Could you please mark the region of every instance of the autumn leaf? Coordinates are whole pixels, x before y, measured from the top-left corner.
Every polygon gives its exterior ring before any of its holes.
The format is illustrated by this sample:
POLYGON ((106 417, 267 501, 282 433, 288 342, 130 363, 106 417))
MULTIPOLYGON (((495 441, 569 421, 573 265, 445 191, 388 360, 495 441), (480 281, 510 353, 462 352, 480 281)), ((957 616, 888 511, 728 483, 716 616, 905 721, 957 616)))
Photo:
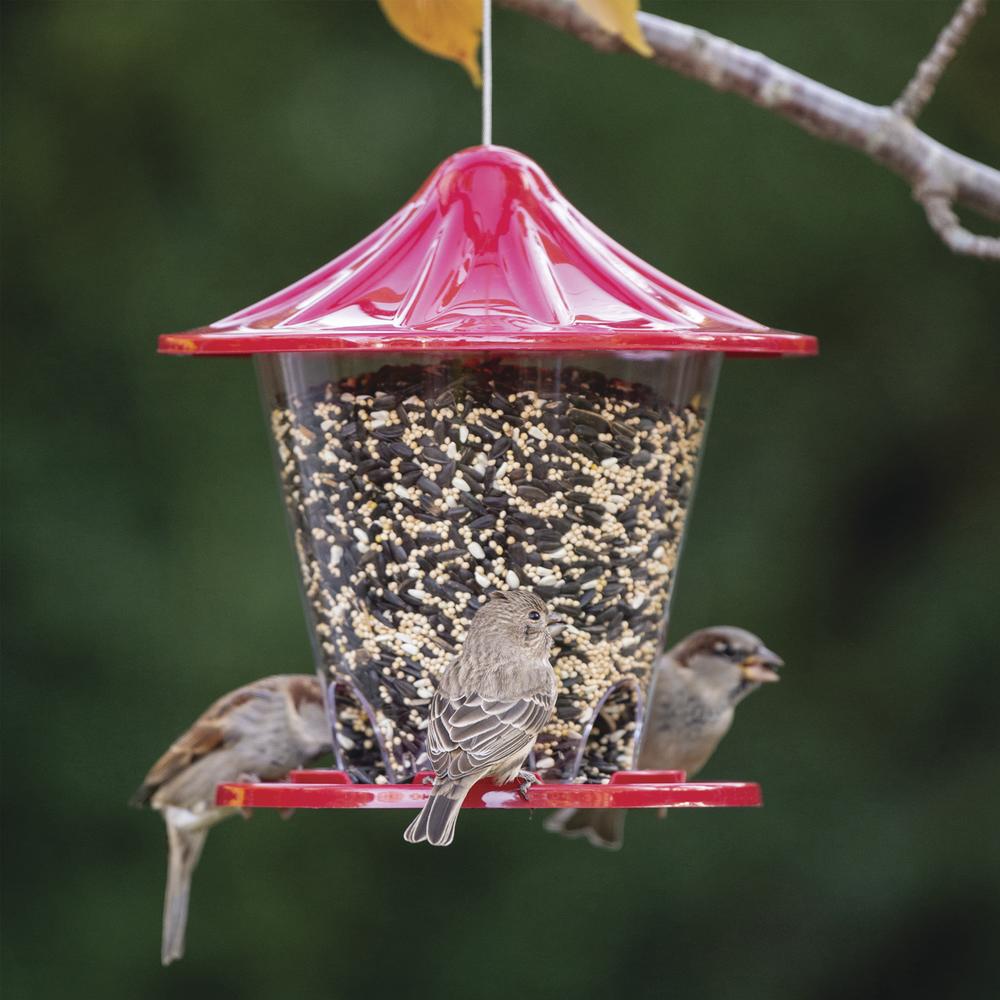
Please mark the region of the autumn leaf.
POLYGON ((477 54, 482 27, 482 0, 377 0, 387 19, 396 31, 411 43, 432 54, 458 62, 469 74, 475 86, 481 86, 481 76, 477 54))
POLYGON ((636 16, 639 9, 639 0, 576 0, 579 7, 583 10, 606 31, 620 38, 635 51, 648 57, 654 54, 652 49, 646 41, 639 26, 636 16))

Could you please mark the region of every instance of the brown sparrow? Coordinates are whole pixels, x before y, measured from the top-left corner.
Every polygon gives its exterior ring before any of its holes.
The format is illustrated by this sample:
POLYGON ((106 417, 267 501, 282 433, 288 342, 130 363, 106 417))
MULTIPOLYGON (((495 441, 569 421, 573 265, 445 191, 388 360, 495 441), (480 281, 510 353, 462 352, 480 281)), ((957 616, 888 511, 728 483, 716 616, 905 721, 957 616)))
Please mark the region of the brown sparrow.
POLYGON ((427 744, 427 752, 437 775, 430 798, 405 832, 404 839, 413 844, 425 840, 436 847, 452 843, 458 813, 471 786, 483 777, 494 776, 501 785, 520 777, 522 795, 537 778, 522 767, 537 738, 551 716, 556 696, 556 679, 548 656, 552 641, 548 626, 553 621, 544 602, 529 590, 494 591, 472 619, 460 654, 445 668, 430 707, 427 744))
POLYGON ((278 779, 331 748, 331 731, 325 710, 322 686, 314 675, 285 675, 264 678, 221 697, 179 738, 153 766, 130 802, 136 806, 148 805, 161 812, 166 823, 169 851, 161 955, 164 966, 183 956, 191 877, 197 864, 209 829, 239 810, 215 806, 216 785, 224 781, 278 779))
MULTIPOLYGON (((683 770, 691 778, 705 765, 732 725, 736 705, 763 683, 778 681, 782 660, 755 635, 737 627, 721 626, 695 631, 662 656, 654 668, 649 708, 638 758, 639 770, 683 770)), ((583 810, 563 809, 545 821, 545 829, 570 837, 584 837, 594 846, 617 850, 623 843, 625 810, 583 810)))

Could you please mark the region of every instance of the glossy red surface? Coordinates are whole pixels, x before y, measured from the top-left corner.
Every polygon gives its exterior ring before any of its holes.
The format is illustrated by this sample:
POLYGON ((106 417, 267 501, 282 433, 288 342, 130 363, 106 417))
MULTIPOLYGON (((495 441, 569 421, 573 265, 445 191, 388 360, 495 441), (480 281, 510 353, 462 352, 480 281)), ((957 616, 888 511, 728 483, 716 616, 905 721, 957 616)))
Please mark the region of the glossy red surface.
POLYGON ((812 355, 818 350, 815 338, 770 329, 700 295, 640 260, 597 228, 563 197, 536 163, 516 151, 491 145, 458 152, 438 167, 412 199, 375 232, 322 268, 262 301, 204 328, 159 337, 159 351, 170 354, 229 355, 300 351, 615 351, 706 350, 738 355, 812 355))
MULTIPOLYGON (((639 771, 613 773, 609 784, 536 783, 529 791, 527 801, 520 795, 516 783, 498 787, 492 780, 481 781, 472 788, 463 808, 495 808, 508 809, 716 807, 744 807, 762 805, 760 785, 742 782, 688 783, 680 771, 639 771)), ((346 808, 419 809, 430 795, 431 786, 422 781, 424 774, 419 772, 412 783, 393 785, 354 784, 343 771, 296 771, 285 782, 263 783, 225 783, 218 786, 216 800, 217 805, 244 808, 313 808, 317 809, 346 808)))

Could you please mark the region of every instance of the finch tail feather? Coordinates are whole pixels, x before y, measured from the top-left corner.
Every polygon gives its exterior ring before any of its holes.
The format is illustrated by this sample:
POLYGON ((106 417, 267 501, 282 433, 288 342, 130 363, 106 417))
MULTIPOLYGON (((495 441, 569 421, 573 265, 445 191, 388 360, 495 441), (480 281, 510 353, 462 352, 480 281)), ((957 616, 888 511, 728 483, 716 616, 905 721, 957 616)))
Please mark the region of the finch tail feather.
POLYGON ((572 839, 584 837, 593 846, 608 850, 618 850, 623 846, 624 840, 625 814, 624 810, 562 809, 546 820, 544 826, 546 830, 572 839))
POLYGON ((167 827, 169 847, 167 881, 164 905, 161 956, 161 962, 165 966, 183 956, 192 875, 199 860, 208 833, 208 829, 181 830, 168 822, 167 827))
POLYGON ((430 797, 418 815, 404 832, 404 839, 410 843, 417 843, 425 840, 433 846, 446 846, 452 842, 459 812, 472 783, 447 780, 434 786, 430 797))

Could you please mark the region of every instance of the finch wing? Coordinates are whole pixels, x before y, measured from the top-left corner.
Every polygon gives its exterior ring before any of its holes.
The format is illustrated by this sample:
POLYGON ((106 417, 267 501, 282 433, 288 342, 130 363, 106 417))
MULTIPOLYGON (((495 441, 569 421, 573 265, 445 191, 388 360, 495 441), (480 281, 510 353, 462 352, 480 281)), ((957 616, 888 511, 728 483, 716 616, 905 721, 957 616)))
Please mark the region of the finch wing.
POLYGON ((437 694, 432 702, 428 732, 428 753, 439 774, 444 773, 449 779, 459 779, 479 774, 522 751, 527 752, 550 717, 552 709, 551 692, 542 691, 524 698, 500 700, 486 699, 474 694, 453 699, 437 694))

